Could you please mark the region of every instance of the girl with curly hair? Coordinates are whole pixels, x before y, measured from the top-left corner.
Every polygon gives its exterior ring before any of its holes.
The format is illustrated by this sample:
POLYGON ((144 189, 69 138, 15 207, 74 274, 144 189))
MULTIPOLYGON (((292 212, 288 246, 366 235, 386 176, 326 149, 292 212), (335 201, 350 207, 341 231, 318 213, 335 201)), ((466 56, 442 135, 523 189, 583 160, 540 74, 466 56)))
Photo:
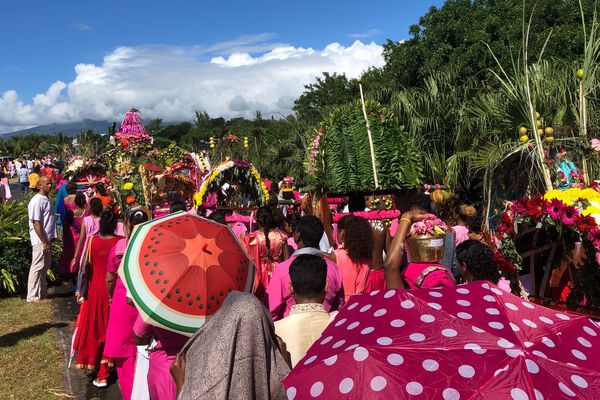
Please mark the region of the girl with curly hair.
POLYGON ((353 295, 363 293, 369 276, 373 245, 373 238, 370 225, 366 219, 352 215, 347 215, 338 221, 338 241, 341 247, 334 251, 333 257, 342 275, 345 298, 346 302, 353 295))
POLYGON ((488 280, 497 285, 501 277, 498 266, 494 260, 494 256, 492 250, 484 244, 475 240, 466 240, 457 247, 457 258, 461 275, 464 281, 468 282, 480 280, 488 280))

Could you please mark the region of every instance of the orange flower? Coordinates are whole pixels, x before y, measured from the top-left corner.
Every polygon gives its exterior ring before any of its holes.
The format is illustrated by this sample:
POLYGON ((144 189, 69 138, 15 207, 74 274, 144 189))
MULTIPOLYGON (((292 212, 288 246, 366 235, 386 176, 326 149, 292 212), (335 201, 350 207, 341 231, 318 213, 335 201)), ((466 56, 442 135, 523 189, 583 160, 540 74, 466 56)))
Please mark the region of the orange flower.
POLYGON ((130 194, 131 195, 126 196, 125 201, 126 204, 129 205, 134 203, 136 199, 135 200, 135 196, 130 194))

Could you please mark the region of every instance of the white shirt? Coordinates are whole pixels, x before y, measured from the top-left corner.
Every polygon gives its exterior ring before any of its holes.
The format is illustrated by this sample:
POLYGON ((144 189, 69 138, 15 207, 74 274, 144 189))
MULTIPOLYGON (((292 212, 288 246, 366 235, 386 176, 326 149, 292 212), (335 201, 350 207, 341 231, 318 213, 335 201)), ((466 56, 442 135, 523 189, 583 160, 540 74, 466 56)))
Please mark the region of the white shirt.
POLYGON ((42 228, 46 235, 47 240, 50 241, 56 238, 56 222, 53 208, 49 198, 38 193, 39 194, 34 195, 28 206, 29 228, 29 232, 32 246, 43 244, 33 227, 33 221, 40 221, 42 228))

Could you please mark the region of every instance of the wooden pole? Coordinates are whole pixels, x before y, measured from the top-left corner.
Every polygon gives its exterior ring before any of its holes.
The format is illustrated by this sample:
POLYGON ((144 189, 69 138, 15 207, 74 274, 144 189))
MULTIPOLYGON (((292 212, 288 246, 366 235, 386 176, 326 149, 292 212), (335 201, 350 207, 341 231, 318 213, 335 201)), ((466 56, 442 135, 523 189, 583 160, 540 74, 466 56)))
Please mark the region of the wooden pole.
POLYGON ((370 126, 366 110, 364 98, 363 93, 362 84, 359 83, 360 94, 362 106, 363 114, 365 119, 368 136, 373 173, 374 180, 376 189, 379 188, 378 175, 377 176, 376 162, 375 157, 374 148, 370 126))
MULTIPOLYGON (((580 109, 580 134, 584 139, 587 143, 587 105, 586 96, 584 91, 583 78, 579 85, 579 93, 580 97, 579 101, 580 109)), ((582 160, 582 164, 584 176, 584 183, 589 186, 590 180, 588 172, 587 160, 584 154, 582 160)))

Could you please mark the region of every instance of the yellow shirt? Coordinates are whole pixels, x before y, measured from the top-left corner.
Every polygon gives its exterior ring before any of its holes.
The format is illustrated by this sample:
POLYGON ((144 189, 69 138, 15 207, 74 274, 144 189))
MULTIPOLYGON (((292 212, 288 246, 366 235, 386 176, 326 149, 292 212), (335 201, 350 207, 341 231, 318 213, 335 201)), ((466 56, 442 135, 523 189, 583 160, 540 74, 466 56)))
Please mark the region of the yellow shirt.
POLYGON ((31 189, 35 189, 40 179, 40 175, 36 173, 31 173, 28 178, 29 182, 29 188, 31 189))
POLYGON ((312 345, 321 335, 330 322, 330 316, 325 310, 322 304, 297 304, 291 307, 289 316, 275 322, 275 333, 285 342, 287 350, 290 354, 293 368, 305 355, 307 351, 312 345))

